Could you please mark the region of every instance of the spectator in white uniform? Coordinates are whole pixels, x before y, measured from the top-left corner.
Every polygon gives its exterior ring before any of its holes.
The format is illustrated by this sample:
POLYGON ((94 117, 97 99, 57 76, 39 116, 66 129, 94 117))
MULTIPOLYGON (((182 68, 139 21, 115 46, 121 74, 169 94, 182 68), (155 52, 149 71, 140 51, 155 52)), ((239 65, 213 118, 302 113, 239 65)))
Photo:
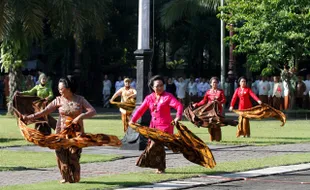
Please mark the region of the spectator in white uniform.
POLYGON ((273 78, 274 82, 273 84, 271 98, 272 96, 272 106, 277 109, 280 110, 284 109, 283 108, 283 101, 284 93, 284 89, 283 85, 279 80, 280 77, 278 76, 274 76, 273 78))
POLYGON ((258 89, 259 99, 264 103, 268 104, 268 93, 270 89, 270 86, 268 81, 266 81, 266 77, 262 77, 262 79, 258 84, 258 89))
POLYGON ((110 104, 109 103, 110 96, 111 94, 111 90, 112 84, 110 80, 108 79, 108 75, 104 75, 103 86, 102 94, 103 96, 103 107, 109 108, 110 104))
POLYGON ((304 94, 305 95, 306 109, 310 109, 310 74, 307 74, 306 79, 304 82, 306 86, 306 90, 304 94))
POLYGON ((202 99, 207 90, 209 90, 211 88, 209 84, 207 83, 205 78, 202 78, 202 80, 198 85, 197 87, 198 91, 198 98, 202 99))
POLYGON ((131 77, 131 81, 132 81, 130 85, 132 88, 136 89, 136 79, 132 78, 131 77))
POLYGON ((115 92, 117 92, 120 88, 124 87, 124 82, 121 77, 120 75, 118 78, 118 81, 115 82, 115 92))
POLYGON ((269 81, 267 82, 269 82, 269 86, 270 88, 268 92, 268 104, 271 106, 273 106, 273 102, 272 98, 274 83, 274 77, 269 77, 269 81))
POLYGON ((197 84, 194 80, 194 78, 190 78, 190 80, 188 84, 188 88, 189 102, 196 102, 197 100, 197 84))
POLYGON ((184 105, 185 103, 185 99, 187 87, 187 82, 182 78, 184 77, 179 77, 179 79, 178 80, 174 80, 174 84, 175 84, 177 89, 176 91, 177 97, 182 104, 184 105))

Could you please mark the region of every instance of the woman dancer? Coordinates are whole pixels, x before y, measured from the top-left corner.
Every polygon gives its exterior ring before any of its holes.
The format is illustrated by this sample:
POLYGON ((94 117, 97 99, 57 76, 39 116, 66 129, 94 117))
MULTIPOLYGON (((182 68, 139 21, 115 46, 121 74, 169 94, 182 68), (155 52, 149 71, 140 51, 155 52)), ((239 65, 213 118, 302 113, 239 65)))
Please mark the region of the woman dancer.
MULTIPOLYGON (((35 119, 49 114, 57 109, 58 109, 59 113, 59 117, 56 126, 56 132, 57 134, 64 130, 68 125, 68 121, 71 121, 72 124, 77 124, 79 130, 76 130, 84 134, 83 119, 90 118, 96 114, 95 110, 84 97, 75 94, 77 87, 72 77, 68 75, 68 77, 60 79, 58 85, 58 89, 61 96, 56 97, 45 109, 41 111, 27 116, 23 116, 24 121, 35 119)), ((63 179, 59 182, 64 183, 68 182, 71 183, 80 182, 80 166, 79 161, 82 150, 83 149, 75 147, 71 147, 67 149, 63 148, 57 149, 56 152, 58 166, 63 179)))
MULTIPOLYGON (((224 93, 224 91, 220 89, 218 89, 218 81, 219 81, 217 77, 212 77, 210 80, 211 88, 205 94, 203 100, 193 105, 194 107, 198 107, 203 105, 207 103, 216 101, 218 102, 217 107, 217 113, 220 115, 224 114, 223 113, 223 109, 222 105, 225 104, 226 100, 224 93)), ((210 136, 210 140, 213 141, 220 141, 221 139, 221 128, 219 127, 215 128, 208 128, 210 136)))
MULTIPOLYGON (((182 115, 183 106, 171 93, 165 92, 164 87, 164 80, 161 76, 157 75, 150 79, 149 86, 153 93, 152 93, 146 97, 140 107, 136 111, 133 116, 129 124, 136 123, 139 118, 144 114, 147 109, 149 109, 151 113, 151 117, 150 128, 155 128, 170 134, 173 134, 174 127, 171 123, 173 119, 170 112, 171 107, 177 110, 176 116, 174 120, 176 122, 181 119, 182 115)), ((138 160, 137 165, 141 167, 146 167, 157 168, 156 173, 164 173, 166 166, 166 161, 165 159, 166 155, 164 147, 162 144, 149 140, 148 145, 145 150, 146 154, 142 154, 138 160)))
MULTIPOLYGON (((256 102, 257 100, 258 104, 262 104, 261 100, 255 95, 251 89, 246 86, 246 78, 242 76, 238 80, 238 82, 240 86, 236 89, 232 98, 231 103, 229 110, 232 111, 238 97, 239 99, 239 105, 238 109, 241 110, 247 109, 252 107, 252 104, 250 100, 250 95, 256 102)), ((241 116, 239 116, 239 122, 238 126, 237 137, 242 136, 246 137, 250 137, 250 126, 249 119, 241 116)))

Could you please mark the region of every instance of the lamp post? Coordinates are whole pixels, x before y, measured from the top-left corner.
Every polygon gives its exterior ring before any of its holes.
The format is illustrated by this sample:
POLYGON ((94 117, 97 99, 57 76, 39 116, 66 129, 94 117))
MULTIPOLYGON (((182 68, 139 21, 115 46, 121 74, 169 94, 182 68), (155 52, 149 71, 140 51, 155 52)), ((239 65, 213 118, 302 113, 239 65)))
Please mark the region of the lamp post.
MULTIPOLYGON (((229 55, 229 70, 231 70, 235 76, 236 73, 235 60, 235 57, 233 53, 235 46, 231 40, 230 44, 229 55)), ((233 24, 230 24, 230 29, 229 34, 231 38, 234 34, 233 28, 233 24)))
MULTIPOLYGON (((139 0, 138 28, 138 43, 137 45, 138 49, 134 52, 136 60, 136 76, 137 82, 136 86, 137 90, 136 101, 136 107, 138 107, 142 104, 144 97, 149 93, 148 84, 149 76, 151 76, 150 69, 150 65, 151 57, 153 52, 150 48, 150 0, 139 0)), ((122 149, 138 150, 142 150, 146 147, 147 139, 142 136, 129 127, 122 141, 122 149)), ((142 125, 149 125, 151 117, 149 111, 142 116, 139 122, 142 125)))
MULTIPOLYGON (((228 86, 230 94, 228 98, 229 99, 231 99, 235 89, 234 90, 236 75, 235 60, 235 56, 233 55, 233 51, 235 46, 234 45, 231 40, 230 44, 229 53, 229 61, 228 70, 229 70, 227 74, 228 74, 228 80, 229 86, 228 86)), ((229 34, 231 38, 234 34, 233 30, 233 26, 234 25, 230 24, 230 29, 229 34)))
MULTIPOLYGON (((137 43, 138 48, 134 53, 136 58, 137 64, 137 69, 136 73, 137 77, 137 96, 136 98, 138 107, 142 102, 144 98, 148 93, 149 92, 147 84, 149 76, 150 76, 150 62, 153 51, 150 48, 150 0, 139 0, 139 4, 138 27, 138 45, 137 43)), ((144 120, 144 118, 141 119, 144 120)))
MULTIPOLYGON (((221 85, 224 90, 225 78, 226 71, 225 56, 225 45, 224 41, 225 35, 225 24, 223 20, 221 20, 221 25, 220 23, 221 27, 221 85)), ((224 6, 224 0, 221 0, 221 6, 224 6)), ((223 11, 221 11, 221 14, 223 14, 223 11)))

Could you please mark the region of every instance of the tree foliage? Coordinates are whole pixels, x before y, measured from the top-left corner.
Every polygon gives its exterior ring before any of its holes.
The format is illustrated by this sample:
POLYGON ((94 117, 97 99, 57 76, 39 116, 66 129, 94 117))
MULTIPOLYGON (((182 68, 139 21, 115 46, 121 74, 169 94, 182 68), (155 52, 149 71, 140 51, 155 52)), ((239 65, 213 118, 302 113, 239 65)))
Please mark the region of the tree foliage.
POLYGON ((259 71, 263 69, 263 75, 271 72, 276 68, 280 68, 291 60, 293 65, 297 66, 298 62, 302 59, 310 55, 310 1, 306 0, 250 0, 228 0, 225 5, 219 9, 225 13, 218 16, 222 19, 229 25, 233 24, 234 35, 229 40, 236 45, 235 52, 237 54, 247 54, 247 63, 252 71, 259 71))
MULTIPOLYGON (((79 54, 85 41, 93 36, 97 40, 102 40, 104 36, 104 32, 107 25, 106 19, 109 14, 109 7, 111 0, 106 0, 102 1, 96 0, 89 0, 87 1, 81 0, 0 0, 0 30, 1 52, 1 67, 10 73, 10 101, 14 93, 18 88, 17 74, 20 74, 20 68, 27 59, 34 44, 43 44, 45 38, 64 39, 69 43, 74 41, 75 52, 80 51, 74 55, 74 61, 78 60, 79 54), (49 32, 50 36, 47 35, 49 32)), ((11 112, 10 105, 7 109, 11 112)), ((71 50, 66 49, 66 53, 71 50)))
POLYGON ((219 0, 174 0, 166 3, 161 10, 160 14, 161 18, 160 19, 163 27, 167 29, 168 37, 168 43, 170 47, 170 58, 172 61, 182 59, 187 63, 187 68, 190 72, 196 72, 197 76, 207 75, 204 71, 205 69, 214 74, 212 70, 216 68, 215 64, 219 67, 220 49, 219 45, 220 27, 219 28, 220 21, 216 17, 217 8, 220 2, 219 0))
POLYGON ((208 14, 213 13, 215 12, 219 4, 219 0, 174 0, 165 4, 162 10, 161 11, 161 21, 164 27, 168 28, 172 26, 174 23, 179 21, 187 17, 188 18, 194 17, 198 15, 208 14))

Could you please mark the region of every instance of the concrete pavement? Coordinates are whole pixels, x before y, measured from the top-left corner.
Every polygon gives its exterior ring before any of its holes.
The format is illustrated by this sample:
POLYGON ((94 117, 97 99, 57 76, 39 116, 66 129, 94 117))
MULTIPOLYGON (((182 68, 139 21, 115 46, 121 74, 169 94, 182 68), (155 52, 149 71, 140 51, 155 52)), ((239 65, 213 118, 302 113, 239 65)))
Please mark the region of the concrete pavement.
MULTIPOLYGON (((241 145, 237 146, 229 145, 211 145, 209 146, 213 153, 217 163, 225 162, 233 160, 236 161, 244 160, 254 158, 261 158, 279 155, 302 153, 310 152, 310 143, 304 143, 302 144, 294 144, 263 146, 255 146, 241 145)), ((121 150, 117 148, 109 147, 89 147, 84 149, 82 154, 110 154, 119 155, 124 158, 108 162, 81 164, 81 178, 126 173, 147 171, 154 169, 140 168, 135 166, 135 161, 142 151, 132 150, 121 150)), ((128 188, 123 189, 181 189, 193 187, 210 184, 222 183, 226 181, 231 181, 267 175, 310 169, 310 164, 302 164, 299 165, 275 167, 251 171, 212 176, 202 175, 198 177, 178 181, 174 181, 152 184, 154 185, 128 188)), ((57 167, 51 168, 41 168, 37 169, 29 168, 25 170, 15 171, 8 171, 0 172, 0 189, 4 186, 23 184, 29 184, 60 179, 60 174, 57 167)), ((180 154, 175 154, 170 151, 167 151, 167 168, 174 168, 195 165, 188 161, 180 154)), ((53 150, 36 146, 27 146, 23 147, 19 147, 1 148, 13 151, 48 151, 53 152, 53 150)), ((112 116, 119 117, 118 109, 105 109, 95 108, 98 112, 104 113, 112 116)), ((237 116, 230 112, 226 116, 237 118, 237 116)))
MULTIPOLYGON (((273 167, 262 169, 243 172, 239 172, 227 174, 210 176, 211 175, 202 175, 198 177, 190 178, 183 180, 163 182, 161 183, 155 183, 151 185, 140 186, 136 187, 117 189, 120 190, 150 190, 154 189, 159 190, 187 189, 201 186, 205 186, 224 183, 235 181, 247 180, 251 178, 257 178, 257 177, 273 175, 306 170, 310 170, 310 164, 301 164, 297 165, 283 166, 277 167, 273 167)), ((303 189, 310 189, 309 183, 306 188, 305 186, 303 189)), ((302 182, 299 184, 305 184, 310 182, 310 180, 307 182, 302 182)), ((247 189, 254 189, 252 187, 247 189)), ((206 187, 200 188, 205 189, 206 187)), ((284 188, 279 188, 282 189, 284 188)))
MULTIPOLYGON (((135 162, 137 158, 143 151, 131 150, 121 150, 117 148, 107 147, 90 147, 84 149, 82 154, 114 154, 123 156, 123 158, 121 159, 108 162, 81 164, 81 178, 126 173, 147 171, 152 169, 135 167, 135 162)), ((310 143, 305 143, 303 144, 294 144, 265 146, 237 146, 211 145, 210 147, 213 153, 217 163, 225 162, 233 160, 236 161, 244 160, 254 158, 262 158, 272 156, 290 154, 303 153, 310 152, 310 143)), ((262 175, 269 175, 276 171, 281 172, 293 171, 297 168, 302 169, 310 168, 309 163, 304 165, 288 167, 281 167, 237 173, 222 175, 217 177, 205 176, 201 176, 198 178, 191 178, 186 180, 157 183, 150 186, 127 188, 128 189, 155 189, 174 189, 187 188, 191 186, 196 186, 208 183, 218 183, 224 180, 232 180, 236 178, 244 178, 262 175)), ((19 171, 8 171, 0 172, 0 188, 2 186, 37 183, 46 181, 59 180, 60 176, 58 168, 54 167, 55 168, 48 168, 30 169, 19 171)), ((167 151, 167 168, 174 168, 195 165, 188 161, 180 154, 175 154, 170 151, 167 151)), ((6 150, 19 151, 53 151, 46 148, 35 146, 31 146, 27 147, 17 147, 5 148, 6 150)))

